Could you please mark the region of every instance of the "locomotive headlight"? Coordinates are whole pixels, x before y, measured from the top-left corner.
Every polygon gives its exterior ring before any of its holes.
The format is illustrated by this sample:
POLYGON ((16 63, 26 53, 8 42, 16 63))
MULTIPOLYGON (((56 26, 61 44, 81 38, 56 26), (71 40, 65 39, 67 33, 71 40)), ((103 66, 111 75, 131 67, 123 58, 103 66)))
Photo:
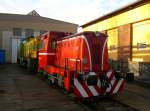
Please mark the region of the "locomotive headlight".
POLYGON ((97 85, 98 79, 97 74, 94 72, 89 72, 89 74, 87 76, 87 84, 90 86, 97 85))

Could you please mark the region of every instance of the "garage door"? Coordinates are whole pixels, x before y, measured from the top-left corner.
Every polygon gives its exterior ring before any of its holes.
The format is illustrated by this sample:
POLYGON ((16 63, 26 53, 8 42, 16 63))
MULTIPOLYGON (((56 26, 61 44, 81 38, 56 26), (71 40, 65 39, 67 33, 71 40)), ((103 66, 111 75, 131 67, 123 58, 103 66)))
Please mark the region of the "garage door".
POLYGON ((109 59, 116 60, 118 60, 118 29, 117 28, 115 29, 109 30, 107 31, 108 39, 108 47, 109 59))
POLYGON ((132 60, 134 61, 149 62, 150 62, 150 20, 147 20, 145 21, 134 24, 133 24, 132 28, 133 26, 133 39, 132 48, 133 46, 132 53, 132 60))
POLYGON ((20 43, 20 39, 12 39, 12 57, 11 55, 12 59, 11 62, 13 63, 17 63, 17 60, 18 50, 20 43))

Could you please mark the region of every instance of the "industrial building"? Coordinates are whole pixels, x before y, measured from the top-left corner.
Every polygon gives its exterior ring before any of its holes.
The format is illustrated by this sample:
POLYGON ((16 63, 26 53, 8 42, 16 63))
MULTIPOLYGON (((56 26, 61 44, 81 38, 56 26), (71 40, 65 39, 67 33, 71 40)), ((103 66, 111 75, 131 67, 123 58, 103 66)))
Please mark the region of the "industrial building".
POLYGON ((108 39, 109 59, 110 59, 114 61, 123 61, 125 64, 123 68, 122 69, 126 71, 133 72, 136 76, 140 76, 142 78, 150 78, 150 1, 148 0, 140 0, 138 1, 133 3, 107 14, 89 22, 83 25, 82 26, 83 30, 86 31, 101 31, 107 34, 108 35, 108 39))
POLYGON ((78 25, 76 24, 66 22, 58 20, 56 20, 40 16, 35 10, 34 10, 27 14, 28 15, 12 14, 0 13, 0 49, 1 49, 5 50, 6 56, 6 62, 16 63, 17 61, 17 54, 18 46, 20 42, 21 39, 31 36, 39 36, 44 33, 48 31, 59 31, 75 33, 77 32, 77 29, 78 25))

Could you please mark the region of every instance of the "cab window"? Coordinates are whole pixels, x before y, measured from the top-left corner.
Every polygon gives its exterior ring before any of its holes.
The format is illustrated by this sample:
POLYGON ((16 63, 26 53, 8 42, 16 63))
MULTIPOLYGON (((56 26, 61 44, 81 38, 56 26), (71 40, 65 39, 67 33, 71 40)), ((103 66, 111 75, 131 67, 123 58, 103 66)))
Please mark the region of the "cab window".
POLYGON ((57 48, 56 47, 56 43, 57 44, 55 40, 52 40, 51 47, 53 49, 57 48))
POLYGON ((40 49, 44 49, 44 45, 43 41, 40 41, 39 47, 40 49))

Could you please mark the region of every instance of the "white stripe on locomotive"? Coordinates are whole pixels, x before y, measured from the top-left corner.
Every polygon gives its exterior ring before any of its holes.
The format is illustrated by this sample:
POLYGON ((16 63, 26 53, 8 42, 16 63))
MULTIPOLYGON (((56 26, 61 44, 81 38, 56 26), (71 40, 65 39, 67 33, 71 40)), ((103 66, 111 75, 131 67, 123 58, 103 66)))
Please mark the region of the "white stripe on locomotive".
POLYGON ((112 88, 112 87, 114 84, 116 80, 114 75, 113 74, 113 79, 112 77, 110 84, 111 82, 111 87, 108 87, 106 90, 106 92, 110 92, 112 88))
POLYGON ((110 78, 113 73, 111 72, 113 71, 109 71, 108 73, 107 71, 107 77, 110 78))
POLYGON ((122 79, 120 80, 119 81, 113 92, 113 93, 117 93, 117 92, 120 88, 120 87, 124 80, 122 79))
POLYGON ((84 88, 83 87, 75 77, 74 80, 74 84, 75 86, 83 97, 88 97, 88 95, 84 88))
POLYGON ((89 54, 90 64, 90 71, 92 71, 92 67, 91 54, 90 49, 87 39, 82 35, 81 37, 85 40, 88 50, 89 54))
POLYGON ((39 55, 57 55, 54 53, 39 53, 39 55))
POLYGON ((88 87, 93 95, 94 96, 98 96, 99 95, 94 87, 95 86, 88 86, 88 87))
POLYGON ((97 85, 100 89, 101 86, 101 82, 100 79, 98 79, 97 85))
POLYGON ((101 70, 105 69, 103 68, 104 58, 104 53, 107 41, 107 39, 106 39, 103 46, 102 57, 101 70))

